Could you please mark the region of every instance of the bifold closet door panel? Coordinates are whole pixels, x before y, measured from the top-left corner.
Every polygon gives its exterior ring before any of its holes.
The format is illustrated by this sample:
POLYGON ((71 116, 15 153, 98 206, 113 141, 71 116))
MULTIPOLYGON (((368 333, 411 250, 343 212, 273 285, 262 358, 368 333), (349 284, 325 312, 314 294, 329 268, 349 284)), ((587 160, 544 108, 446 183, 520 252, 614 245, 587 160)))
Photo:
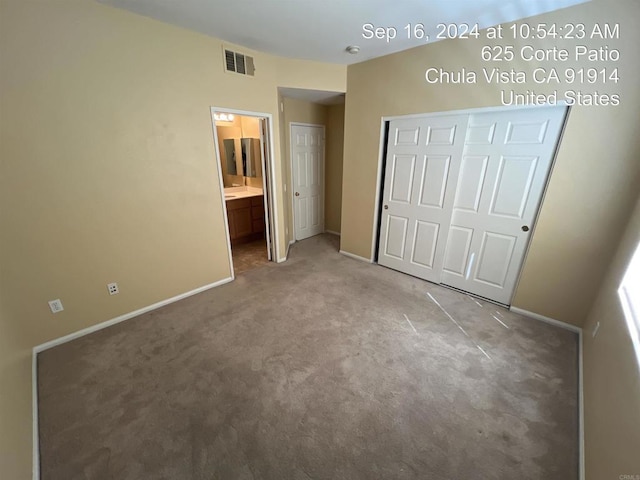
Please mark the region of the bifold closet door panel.
POLYGON ((383 204, 378 255, 379 264, 434 282, 440 282, 445 249, 452 213, 456 185, 463 149, 468 115, 442 115, 444 116, 402 119, 390 121, 382 200, 383 204))
POLYGON ((472 114, 469 119, 453 205, 441 280, 442 283, 505 304, 510 303, 550 170, 566 113, 566 107, 545 107, 514 110, 492 113, 472 114))

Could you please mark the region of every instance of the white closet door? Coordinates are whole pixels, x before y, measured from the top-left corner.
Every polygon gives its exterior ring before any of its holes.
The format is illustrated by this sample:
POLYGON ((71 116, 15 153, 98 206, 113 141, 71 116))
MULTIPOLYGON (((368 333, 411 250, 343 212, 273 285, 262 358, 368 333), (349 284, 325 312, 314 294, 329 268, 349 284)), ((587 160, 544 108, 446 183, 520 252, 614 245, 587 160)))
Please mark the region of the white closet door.
POLYGON ((416 118, 390 121, 383 195, 383 203, 378 260, 379 264, 435 282, 440 282, 445 246, 452 212, 455 190, 464 142, 464 134, 468 119, 468 115, 452 115, 427 118, 416 118))
POLYGON ((537 213, 566 113, 566 107, 546 107, 493 113, 471 114, 467 128, 464 150, 460 167, 443 265, 441 283, 505 304, 510 303, 529 239, 532 225, 537 213))

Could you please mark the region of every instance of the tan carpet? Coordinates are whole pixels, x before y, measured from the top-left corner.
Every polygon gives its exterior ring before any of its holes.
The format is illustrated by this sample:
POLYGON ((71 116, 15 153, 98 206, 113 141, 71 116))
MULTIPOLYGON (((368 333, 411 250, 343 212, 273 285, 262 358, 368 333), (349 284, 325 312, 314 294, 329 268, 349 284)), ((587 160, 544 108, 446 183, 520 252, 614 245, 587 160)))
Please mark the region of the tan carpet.
POLYGON ((578 451, 577 376, 577 334, 513 314, 492 305, 397 272, 344 257, 337 252, 337 237, 320 235, 293 245, 289 262, 269 265, 241 274, 236 281, 39 354, 41 467, 43 479, 301 479, 562 480, 577 479, 578 451), (426 294, 430 293, 461 326, 457 327, 426 294))

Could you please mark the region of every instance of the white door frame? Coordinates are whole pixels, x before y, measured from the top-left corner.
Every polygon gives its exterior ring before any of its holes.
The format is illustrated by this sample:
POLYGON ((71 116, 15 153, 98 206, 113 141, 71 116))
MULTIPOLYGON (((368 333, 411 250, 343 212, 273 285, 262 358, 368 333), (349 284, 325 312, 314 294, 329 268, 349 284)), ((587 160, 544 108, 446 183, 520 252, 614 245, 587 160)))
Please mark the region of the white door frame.
POLYGON ((240 116, 264 118, 267 123, 269 147, 269 158, 262 158, 263 178, 263 196, 265 208, 265 218, 266 228, 265 233, 270 239, 272 252, 271 256, 278 264, 286 259, 280 257, 278 237, 278 227, 280 220, 278 215, 276 198, 277 186, 275 172, 275 155, 273 137, 273 115, 269 113, 242 110, 211 106, 210 109, 212 124, 215 154, 217 161, 218 178, 225 225, 225 230, 231 277, 235 279, 227 212, 224 191, 224 183, 222 173, 222 161, 220 157, 219 143, 214 115, 216 113, 229 113, 240 116), (267 167, 269 172, 270 182, 267 182, 266 177, 267 167), (269 197, 272 201, 267 201, 267 189, 269 189, 269 197), (268 220, 271 219, 272 228, 268 220))
POLYGON ((436 116, 500 112, 542 108, 553 106, 563 106, 568 107, 553 156, 547 177, 540 199, 539 205, 531 226, 531 234, 526 245, 522 263, 516 279, 512 296, 509 302, 511 304, 520 283, 522 271, 526 263, 532 241, 534 237, 538 219, 547 193, 549 183, 554 170, 559 148, 561 144, 571 110, 571 106, 564 101, 559 101, 554 105, 547 104, 532 106, 503 106, 476 108, 418 114, 383 116, 381 120, 379 151, 376 180, 376 191, 374 207, 374 220, 373 224, 370 263, 376 263, 376 244, 378 239, 380 223, 380 211, 382 199, 382 184, 385 147, 385 135, 388 123, 392 120, 400 119, 421 118, 436 116))
POLYGON ((325 173, 326 161, 325 157, 326 151, 326 129, 325 125, 296 122, 289 122, 289 168, 290 173, 289 178, 290 182, 290 195, 289 195, 291 207, 292 219, 293 223, 292 242, 296 242, 296 229, 294 197, 295 193, 294 188, 293 161, 293 137, 292 132, 294 126, 319 127, 322 129, 323 136, 322 149, 322 183, 323 199, 322 231, 325 231, 325 219, 326 213, 324 210, 326 185, 325 184, 325 173))

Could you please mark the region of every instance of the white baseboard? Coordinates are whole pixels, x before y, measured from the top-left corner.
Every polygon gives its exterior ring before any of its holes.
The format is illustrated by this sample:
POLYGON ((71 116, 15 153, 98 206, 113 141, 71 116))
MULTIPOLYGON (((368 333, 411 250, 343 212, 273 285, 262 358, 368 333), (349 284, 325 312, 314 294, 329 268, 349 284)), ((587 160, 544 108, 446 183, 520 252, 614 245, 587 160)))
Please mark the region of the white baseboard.
POLYGON ((568 330, 578 334, 578 374, 579 428, 579 476, 580 480, 585 480, 585 449, 584 420, 584 399, 583 366, 583 331, 580 327, 516 307, 510 306, 509 308, 512 312, 568 330))
POLYGON ((566 329, 579 334, 583 331, 580 327, 558 320, 548 317, 516 307, 510 305, 509 310, 515 313, 535 319, 562 328, 566 329))
POLYGON ((341 234, 342 233, 330 230, 325 230, 324 234, 325 233, 331 234, 333 235, 340 236, 341 234))
POLYGON ((37 346, 33 348, 34 353, 39 353, 50 348, 63 344, 78 338, 92 333, 148 312, 208 290, 233 281, 233 277, 229 277, 218 281, 198 288, 156 303, 100 323, 56 339, 49 341, 37 346))
POLYGON ((198 288, 128 313, 119 316, 59 338, 44 343, 33 348, 32 361, 32 389, 33 429, 32 433, 33 443, 33 464, 32 468, 33 476, 33 480, 40 480, 39 439, 38 406, 37 371, 37 354, 46 350, 100 330, 159 308, 224 284, 231 282, 235 278, 232 276, 221 280, 198 288))
POLYGON ((348 257, 351 258, 368 263, 372 263, 374 262, 370 259, 356 255, 346 251, 340 249, 339 253, 348 257))

